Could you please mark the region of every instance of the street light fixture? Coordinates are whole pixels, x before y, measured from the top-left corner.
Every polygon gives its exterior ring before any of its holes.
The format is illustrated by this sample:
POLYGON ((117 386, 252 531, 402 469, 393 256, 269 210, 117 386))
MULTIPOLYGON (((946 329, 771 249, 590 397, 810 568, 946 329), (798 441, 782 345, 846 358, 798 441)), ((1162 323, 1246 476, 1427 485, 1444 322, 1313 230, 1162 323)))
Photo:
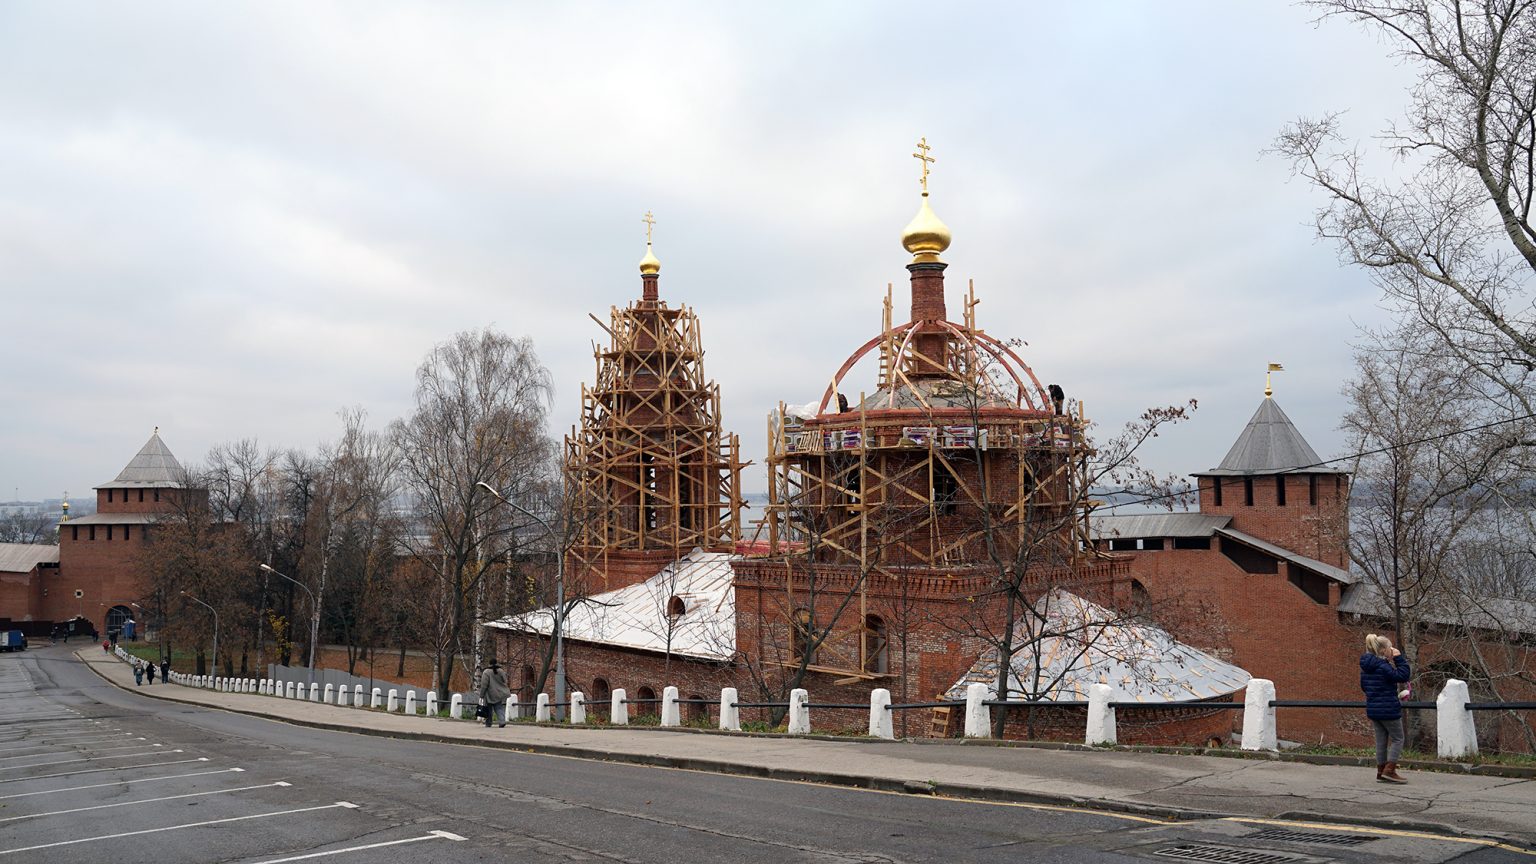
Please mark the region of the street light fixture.
MULTIPOLYGON (((565 689, 566 685, 563 643, 564 593, 563 576, 564 549, 557 549, 557 572, 556 577, 557 599, 554 622, 556 647, 555 696, 554 702, 559 706, 565 702, 565 689)), ((539 523, 552 540, 559 542, 557 534, 546 520, 508 499, 484 481, 480 481, 476 485, 483 488, 501 502, 539 523)), ((563 719, 565 709, 557 706, 557 717, 563 719)))
POLYGON ((284 579, 304 590, 310 597, 312 608, 310 641, 308 656, 308 683, 314 684, 315 662, 315 648, 317 640, 320 611, 313 591, 306 585, 278 571, 264 563, 259 563, 259 569, 270 574, 284 579))
POLYGON ((219 619, 217 611, 214 607, 192 595, 185 591, 179 591, 180 594, 207 608, 213 614, 215 627, 214 631, 213 650, 213 664, 215 676, 217 678, 218 666, 219 619))

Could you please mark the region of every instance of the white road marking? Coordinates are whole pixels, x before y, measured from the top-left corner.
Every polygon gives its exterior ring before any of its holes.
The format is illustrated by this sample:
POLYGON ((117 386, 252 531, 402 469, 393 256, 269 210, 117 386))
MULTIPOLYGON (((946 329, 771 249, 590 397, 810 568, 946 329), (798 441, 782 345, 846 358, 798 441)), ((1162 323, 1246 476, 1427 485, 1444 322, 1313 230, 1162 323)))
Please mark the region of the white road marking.
POLYGON ((93 837, 89 837, 12 849, 0 850, 0 855, 10 854, 91 842, 95 842, 197 827, 309 812, 340 808, 355 809, 358 805, 343 801, 339 801, 329 805, 324 805, 258 814, 253 814, 179 825, 174 825, 93 837))
MULTIPOLYGON (((74 764, 92 761, 123 758, 131 758, 146 755, 157 755, 157 753, 180 753, 184 751, 179 748, 167 751, 155 751, 151 750, 128 754, 121 754, 113 756, 91 757, 50 762, 35 763, 24 765, 0 767, 0 771, 22 770, 30 768, 67 764, 74 764)), ((40 755, 54 755, 52 754, 36 754, 40 755)))
POLYGON ((214 790, 130 801, 10 817, 0 818, 0 823, 104 809, 188 798, 231 793, 256 789, 279 787, 287 787, 292 785, 284 780, 276 782, 221 790, 214 790))
POLYGON ((22 782, 91 773, 131 770, 140 768, 210 761, 208 757, 197 757, 199 758, 138 765, 98 768, 27 777, 0 779, 0 783, 22 782))
POLYGON ((75 732, 48 733, 44 737, 34 738, 23 736, 7 739, 0 739, 0 743, 16 743, 34 741, 51 741, 55 739, 68 738, 72 740, 80 740, 84 738, 108 738, 134 735, 134 732, 123 732, 119 730, 101 730, 94 729, 75 732))
MULTIPOLYGON (((130 744, 119 747, 104 747, 91 752, 105 752, 115 750, 129 749, 147 747, 163 747, 163 744, 155 743, 148 744, 130 744)), ((22 758, 34 758, 38 756, 56 755, 51 753, 39 753, 14 756, 0 756, 0 761, 22 758)), ((67 745, 52 745, 59 746, 71 747, 76 745, 71 744, 67 745)), ((19 767, 28 767, 26 766, 16 766, 19 767)))
POLYGON ((393 841, 383 842, 312 853, 276 859, 269 859, 258 864, 283 864, 283 862, 290 862, 330 856, 352 852, 406 844, 435 839, 445 839, 456 842, 465 841, 465 837, 445 831, 435 830, 425 835, 393 841))
MULTIPOLYGON (((61 740, 55 739, 38 739, 31 743, 27 743, 17 747, 0 748, 0 752, 8 752, 50 746, 72 746, 76 744, 99 741, 104 742, 123 739, 125 735, 132 735, 132 733, 123 733, 119 734, 95 734, 84 737, 73 737, 61 740)), ((31 739, 13 739, 17 742, 26 741, 31 739)), ((146 740, 143 736, 133 740, 146 740)))
POLYGON ((0 800, 75 791, 98 788, 113 787, 130 784, 191 777, 212 775, 225 773, 244 772, 243 768, 236 767, 232 768, 160 777, 141 778, 75 787, 52 790, 44 790, 4 795, 0 795, 0 800))

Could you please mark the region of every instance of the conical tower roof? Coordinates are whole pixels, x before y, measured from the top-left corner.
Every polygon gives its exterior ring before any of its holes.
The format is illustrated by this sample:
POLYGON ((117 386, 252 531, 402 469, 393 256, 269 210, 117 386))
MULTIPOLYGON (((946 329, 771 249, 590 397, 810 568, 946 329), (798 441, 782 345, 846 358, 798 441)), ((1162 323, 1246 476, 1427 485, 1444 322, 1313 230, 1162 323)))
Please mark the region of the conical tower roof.
POLYGON ((1196 472, 1196 476, 1296 473, 1348 473, 1334 467, 1320 464, 1322 460, 1271 396, 1267 396, 1218 467, 1205 472, 1196 472))
POLYGON ((184 472, 182 467, 160 438, 157 428, 147 442, 114 480, 95 488, 101 489, 134 488, 180 488, 183 484, 184 472))

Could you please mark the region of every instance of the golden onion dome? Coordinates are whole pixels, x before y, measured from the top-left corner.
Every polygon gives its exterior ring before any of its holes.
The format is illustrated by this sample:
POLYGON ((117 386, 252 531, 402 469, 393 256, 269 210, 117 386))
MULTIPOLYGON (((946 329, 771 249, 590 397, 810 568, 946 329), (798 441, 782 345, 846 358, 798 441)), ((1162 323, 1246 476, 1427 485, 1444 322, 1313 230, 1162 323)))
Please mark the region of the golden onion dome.
POLYGON ((659 273, 661 266, 659 259, 653 253, 651 244, 648 241, 646 253, 639 263, 640 272, 645 275, 654 275, 659 273))
POLYGON ((913 262, 938 262, 940 254, 950 246, 952 237, 949 227, 939 219, 930 206, 926 190, 922 194, 922 204, 917 214, 905 228, 902 235, 902 245, 908 252, 913 253, 913 262))

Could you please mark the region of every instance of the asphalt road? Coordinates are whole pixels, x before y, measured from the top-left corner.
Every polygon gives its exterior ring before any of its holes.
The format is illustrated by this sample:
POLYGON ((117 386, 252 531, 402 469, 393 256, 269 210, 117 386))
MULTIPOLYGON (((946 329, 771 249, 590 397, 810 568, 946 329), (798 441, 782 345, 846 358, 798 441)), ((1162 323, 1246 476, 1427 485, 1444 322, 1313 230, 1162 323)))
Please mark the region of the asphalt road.
POLYGON ((706 862, 881 862, 1115 861, 1139 864, 1199 860, 1230 864, 1305 864, 1320 862, 1536 861, 1536 856, 1455 840, 1225 821, 1171 824, 1098 812, 946 800, 527 754, 498 749, 383 739, 312 729, 149 698, 113 687, 85 668, 62 646, 0 656, 0 862, 86 860, 155 864, 316 860, 345 862, 604 861, 702 864, 706 862), (1310 841, 1263 838, 1259 833, 1277 828, 1311 834, 1310 841))

